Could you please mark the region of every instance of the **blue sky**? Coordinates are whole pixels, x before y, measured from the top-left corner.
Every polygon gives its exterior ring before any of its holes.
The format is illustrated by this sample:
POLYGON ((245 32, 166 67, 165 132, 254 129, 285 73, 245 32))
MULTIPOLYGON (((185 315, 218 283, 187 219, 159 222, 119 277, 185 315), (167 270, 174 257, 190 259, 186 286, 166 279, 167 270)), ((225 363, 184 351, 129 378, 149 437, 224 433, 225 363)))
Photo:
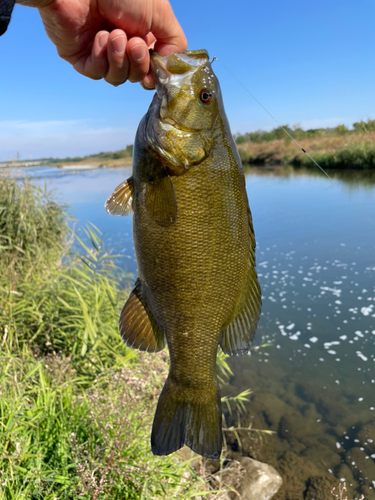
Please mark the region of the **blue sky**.
MULTIPOLYGON (((286 1, 266 0, 255 2, 248 0, 204 2, 196 0, 183 1, 171 0, 174 11, 187 36, 190 49, 207 48, 211 57, 215 56, 239 78, 281 124, 300 124, 304 127, 333 126, 342 123, 349 125, 360 119, 375 118, 375 32, 374 28, 375 6, 373 0, 348 1, 344 0, 286 1)), ((0 40, 0 161, 19 154, 21 158, 38 158, 44 156, 66 157, 119 149, 133 142, 137 125, 149 106, 152 96, 138 85, 130 83, 114 88, 102 81, 92 81, 81 76, 56 55, 56 50, 45 34, 36 10, 17 5, 7 32, 0 40)), ((215 62, 214 69, 221 83, 226 110, 234 133, 274 128, 275 123, 219 63, 215 62)))

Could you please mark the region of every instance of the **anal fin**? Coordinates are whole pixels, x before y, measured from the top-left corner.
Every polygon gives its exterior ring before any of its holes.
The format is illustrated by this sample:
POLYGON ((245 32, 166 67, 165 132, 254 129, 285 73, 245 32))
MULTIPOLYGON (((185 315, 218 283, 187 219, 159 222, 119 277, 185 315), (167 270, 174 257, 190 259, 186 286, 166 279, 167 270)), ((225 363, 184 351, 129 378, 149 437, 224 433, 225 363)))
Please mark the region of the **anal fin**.
POLYGON ((134 287, 120 315, 119 324, 119 329, 123 340, 128 346, 142 351, 157 352, 161 350, 165 347, 166 343, 165 335, 157 325, 150 310, 148 309, 146 301, 142 295, 141 282, 138 278, 134 287))

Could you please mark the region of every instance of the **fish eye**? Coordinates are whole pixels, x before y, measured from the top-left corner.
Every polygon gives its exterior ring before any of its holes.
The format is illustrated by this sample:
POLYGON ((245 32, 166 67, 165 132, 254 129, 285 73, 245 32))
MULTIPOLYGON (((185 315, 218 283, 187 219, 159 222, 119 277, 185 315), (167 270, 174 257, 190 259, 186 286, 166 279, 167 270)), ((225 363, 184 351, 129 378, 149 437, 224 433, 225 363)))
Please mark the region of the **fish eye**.
POLYGON ((207 89, 202 89, 200 93, 200 99, 203 103, 207 104, 211 102, 213 98, 213 96, 211 92, 207 89))

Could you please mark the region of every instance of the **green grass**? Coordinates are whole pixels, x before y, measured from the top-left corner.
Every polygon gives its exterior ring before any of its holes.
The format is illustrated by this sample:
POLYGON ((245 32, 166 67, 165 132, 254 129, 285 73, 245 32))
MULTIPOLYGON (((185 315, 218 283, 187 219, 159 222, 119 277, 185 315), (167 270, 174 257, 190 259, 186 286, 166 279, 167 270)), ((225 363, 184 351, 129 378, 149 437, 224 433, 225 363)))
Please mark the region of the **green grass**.
POLYGON ((165 355, 142 357, 124 345, 118 333, 118 317, 129 291, 129 278, 115 264, 116 256, 106 252, 99 231, 90 225, 86 231, 88 245, 78 239, 81 246, 80 256, 69 252, 72 236, 68 229, 66 207, 52 198, 51 193, 29 182, 20 183, 8 176, 0 178, 0 223, 2 239, 0 257, 0 499, 117 499, 188 498, 207 488, 188 466, 174 456, 158 458, 152 455, 149 440, 153 415, 167 365, 165 355))
MULTIPOLYGON (((2 241, 0 254, 0 500, 105 499, 109 498, 143 500, 162 498, 186 499, 214 495, 213 486, 193 471, 178 453, 163 457, 153 457, 150 445, 151 426, 158 396, 167 375, 167 353, 143 355, 124 346, 118 331, 118 316, 130 290, 129 276, 116 266, 116 257, 104 247, 99 231, 92 225, 87 227, 84 241, 71 233, 68 228, 66 207, 52 197, 50 192, 29 182, 20 183, 8 176, 0 178, 0 222, 2 241), (73 236, 81 247, 79 255, 71 252, 73 236)), ((218 372, 222 382, 231 374, 224 353, 218 355, 218 372)), ((226 400, 228 406, 239 409, 246 399, 246 393, 226 400)))
MULTIPOLYGON (((352 130, 342 125, 333 128, 304 130, 297 126, 292 128, 284 126, 285 130, 308 152, 323 169, 358 170, 375 170, 375 148, 374 144, 375 120, 368 120, 354 123, 352 130)), ((280 126, 279 127, 269 132, 260 131, 235 136, 241 160, 244 165, 290 165, 314 169, 318 167, 311 160, 291 139, 280 126)))
MULTIPOLYGON (((360 143, 352 143, 346 144, 343 148, 333 152, 329 152, 314 155, 314 158, 321 167, 325 169, 337 168, 340 169, 355 169, 366 170, 375 169, 375 144, 371 141, 367 141, 360 143)), ((310 167, 312 163, 310 159, 305 155, 299 158, 295 158, 291 163, 295 166, 299 166, 310 167)))
POLYGON ((69 361, 52 357, 36 360, 26 350, 16 355, 2 353, 0 361, 0 384, 2 395, 0 406, 0 499, 25 499, 32 500, 114 498, 118 499, 187 498, 205 488, 204 483, 190 469, 187 463, 176 461, 175 457, 154 457, 150 451, 149 438, 156 390, 160 388, 164 362, 159 358, 144 359, 143 363, 105 371, 90 384, 76 373, 69 361))
POLYGON ((366 122, 362 120, 358 122, 353 123, 351 130, 345 125, 341 124, 335 127, 311 129, 305 130, 298 125, 291 127, 288 125, 279 126, 269 131, 258 130, 258 131, 246 133, 238 133, 234 135, 236 143, 240 145, 249 142, 257 144, 265 142, 270 142, 282 139, 287 139, 288 137, 285 130, 297 140, 316 138, 331 136, 357 134, 362 134, 375 131, 375 120, 368 119, 366 122))
POLYGON ((1 267, 8 278, 15 278, 18 274, 24 281, 35 269, 48 268, 51 261, 56 261, 62 253, 68 230, 66 208, 63 204, 55 201, 48 190, 26 180, 22 184, 9 175, 0 175, 0 253, 1 267))

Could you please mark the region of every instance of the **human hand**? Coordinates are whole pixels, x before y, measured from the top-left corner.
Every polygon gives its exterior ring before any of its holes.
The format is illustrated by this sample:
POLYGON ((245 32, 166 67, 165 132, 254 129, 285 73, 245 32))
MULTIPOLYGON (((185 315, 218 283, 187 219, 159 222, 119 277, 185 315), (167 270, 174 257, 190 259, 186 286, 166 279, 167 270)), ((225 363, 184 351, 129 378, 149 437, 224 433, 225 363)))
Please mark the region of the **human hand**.
POLYGON ((153 48, 162 55, 181 50, 185 50, 187 46, 186 38, 173 12, 168 0, 16 0, 20 4, 38 8, 47 34, 56 47, 60 57, 72 64, 75 70, 83 75, 93 79, 105 79, 108 83, 117 86, 127 81, 140 82, 146 88, 153 88, 155 84, 153 77, 149 70, 150 64, 149 49, 153 48))

